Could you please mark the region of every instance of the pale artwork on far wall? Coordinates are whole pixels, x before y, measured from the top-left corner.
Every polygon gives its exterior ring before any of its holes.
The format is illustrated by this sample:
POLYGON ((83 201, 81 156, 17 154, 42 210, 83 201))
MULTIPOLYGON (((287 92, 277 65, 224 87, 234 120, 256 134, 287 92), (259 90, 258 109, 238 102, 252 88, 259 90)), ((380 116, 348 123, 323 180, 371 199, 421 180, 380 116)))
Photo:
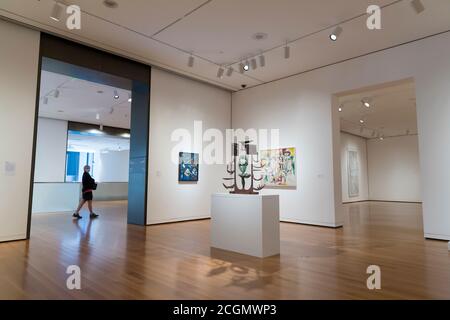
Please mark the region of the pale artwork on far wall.
POLYGON ((348 154, 347 158, 348 164, 348 193, 349 197, 355 197, 359 196, 359 174, 358 155, 357 151, 352 150, 348 150, 348 154))
POLYGON ((297 179, 296 175, 297 171, 296 160, 296 151, 293 147, 290 148, 284 148, 268 150, 260 150, 260 158, 262 169, 262 181, 266 188, 278 188, 295 189, 297 185, 297 179))

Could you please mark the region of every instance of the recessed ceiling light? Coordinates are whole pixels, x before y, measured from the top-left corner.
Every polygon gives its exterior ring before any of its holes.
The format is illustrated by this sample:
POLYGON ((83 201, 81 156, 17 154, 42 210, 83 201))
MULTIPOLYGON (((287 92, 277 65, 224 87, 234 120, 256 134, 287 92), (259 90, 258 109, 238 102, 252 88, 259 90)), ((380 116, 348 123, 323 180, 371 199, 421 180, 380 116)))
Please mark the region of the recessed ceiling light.
POLYGON ((118 7, 118 3, 116 1, 112 0, 104 0, 103 3, 106 7, 113 9, 117 8, 118 7))
POLYGON ((252 35, 252 39, 260 41, 258 40, 264 40, 268 38, 268 34, 266 33, 260 32, 258 32, 252 35))
POLYGON ((105 91, 101 90, 98 90, 97 93, 99 94, 101 94, 105 91))
POLYGON ((359 121, 362 125, 365 121, 363 119, 360 119, 359 121))
POLYGON ((246 71, 248 71, 250 68, 249 62, 247 61, 246 61, 243 66, 243 70, 246 71))

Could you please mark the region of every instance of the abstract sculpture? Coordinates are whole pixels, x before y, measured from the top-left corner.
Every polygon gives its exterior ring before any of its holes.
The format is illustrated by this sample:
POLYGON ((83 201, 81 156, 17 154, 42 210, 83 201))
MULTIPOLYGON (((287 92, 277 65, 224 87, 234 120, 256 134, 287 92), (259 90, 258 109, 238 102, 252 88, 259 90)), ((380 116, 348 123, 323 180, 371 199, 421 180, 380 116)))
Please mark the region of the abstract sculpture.
POLYGON ((264 189, 264 184, 259 183, 257 187, 254 183, 262 181, 263 177, 255 178, 255 172, 261 171, 262 167, 259 161, 256 146, 249 143, 252 141, 247 140, 239 143, 233 143, 232 147, 233 157, 232 161, 227 166, 227 173, 233 177, 223 178, 226 181, 231 181, 234 183, 228 186, 223 182, 223 186, 233 194, 258 194, 258 191, 264 189), (247 181, 249 182, 250 186, 246 189, 247 181))

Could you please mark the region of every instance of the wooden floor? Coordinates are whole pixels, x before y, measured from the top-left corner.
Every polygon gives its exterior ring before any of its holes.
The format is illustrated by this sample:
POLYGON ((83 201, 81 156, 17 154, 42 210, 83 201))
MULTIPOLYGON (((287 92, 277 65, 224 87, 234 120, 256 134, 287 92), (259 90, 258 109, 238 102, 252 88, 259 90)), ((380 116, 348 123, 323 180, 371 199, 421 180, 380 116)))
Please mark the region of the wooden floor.
POLYGON ((346 205, 345 224, 343 228, 335 229, 285 223, 281 223, 281 255, 263 260, 209 249, 210 221, 205 220, 145 227, 126 225, 125 202, 96 203, 101 217, 91 222, 84 211, 81 222, 72 221, 69 214, 34 215, 31 240, 0 244, 0 299, 236 299, 450 299, 450 256, 446 242, 423 239, 421 206, 417 204, 383 203, 361 203, 346 205), (66 266, 75 264, 82 268, 82 291, 69 291, 66 287, 66 266), (372 264, 381 266, 382 290, 371 291, 366 288, 366 267, 372 264))

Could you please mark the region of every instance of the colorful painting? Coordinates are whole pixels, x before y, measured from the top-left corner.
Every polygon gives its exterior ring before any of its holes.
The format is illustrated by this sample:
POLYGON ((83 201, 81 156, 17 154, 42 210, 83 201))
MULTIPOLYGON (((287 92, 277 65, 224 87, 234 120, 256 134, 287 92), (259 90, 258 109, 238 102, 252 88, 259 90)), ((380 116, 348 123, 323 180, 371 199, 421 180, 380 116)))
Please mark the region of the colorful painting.
POLYGON ((348 163, 348 196, 351 197, 355 197, 359 196, 359 174, 358 155, 357 151, 349 150, 348 151, 348 159, 347 157, 348 163))
POLYGON ((263 182, 266 188, 285 188, 289 189, 296 188, 297 184, 296 171, 297 171, 296 158, 296 150, 292 146, 291 148, 286 148, 267 150, 261 150, 260 155, 262 170, 263 182))
POLYGON ((198 181, 199 165, 199 154, 197 153, 179 152, 179 176, 178 181, 198 181))

